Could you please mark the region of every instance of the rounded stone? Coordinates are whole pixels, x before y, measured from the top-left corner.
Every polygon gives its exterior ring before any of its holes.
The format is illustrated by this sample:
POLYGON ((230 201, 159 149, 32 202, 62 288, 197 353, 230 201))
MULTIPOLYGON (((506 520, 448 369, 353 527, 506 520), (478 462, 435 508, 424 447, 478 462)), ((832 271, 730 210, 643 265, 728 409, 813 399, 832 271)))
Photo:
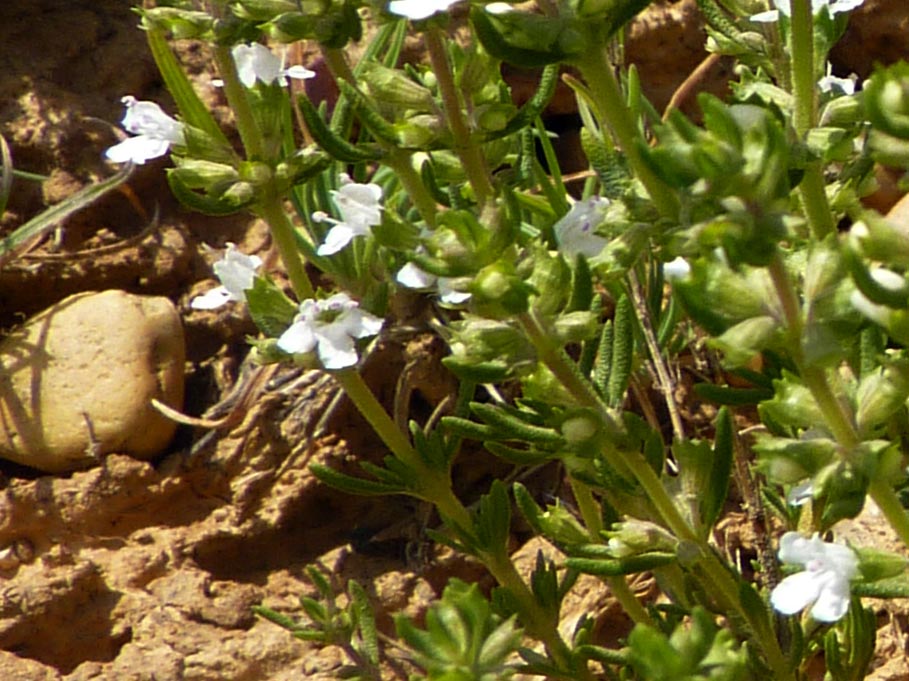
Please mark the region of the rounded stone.
POLYGON ((95 465, 104 454, 116 452, 147 460, 162 452, 171 440, 177 425, 160 414, 149 401, 154 398, 178 410, 183 404, 185 350, 181 320, 174 305, 167 298, 140 296, 115 290, 72 295, 27 321, 0 341, 0 457, 50 473, 66 472, 95 465))

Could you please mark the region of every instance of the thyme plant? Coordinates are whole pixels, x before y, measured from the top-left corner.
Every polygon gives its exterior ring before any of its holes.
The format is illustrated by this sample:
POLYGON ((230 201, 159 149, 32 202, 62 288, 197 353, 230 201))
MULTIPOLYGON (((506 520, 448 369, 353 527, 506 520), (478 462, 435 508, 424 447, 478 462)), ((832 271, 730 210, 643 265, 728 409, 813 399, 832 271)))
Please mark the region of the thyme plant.
POLYGON ((728 99, 701 94, 697 121, 672 108, 661 114, 644 98, 637 71, 612 62, 625 25, 649 0, 538 0, 535 6, 478 0, 173 0, 137 11, 153 54, 177 106, 176 117, 126 94, 124 128, 134 135, 106 152, 110 160, 140 162, 170 152, 168 183, 185 206, 214 216, 246 211, 266 221, 290 283, 288 291, 232 245, 214 271, 223 285, 194 302, 194 307, 246 304, 263 334, 251 343, 261 362, 290 362, 331 372, 388 449, 383 466, 364 461, 358 478, 320 464, 311 468, 325 483, 351 494, 410 496, 434 505, 442 524, 431 537, 481 561, 498 584, 490 595, 453 580, 421 624, 397 618, 398 648, 388 650, 376 634, 363 588, 350 584, 345 606, 319 571, 309 572, 323 600, 304 600, 308 624, 260 611, 302 636, 344 646, 356 676, 379 679, 382 660, 403 648, 415 668, 430 679, 501 679, 520 672, 561 679, 802 679, 821 656, 831 679, 862 679, 874 648, 874 618, 860 596, 904 597, 907 592, 905 557, 832 541, 838 524, 872 502, 900 538, 909 544, 909 518, 904 507, 909 386, 909 237, 904 227, 863 206, 877 163, 909 168, 909 65, 880 69, 864 84, 831 75, 826 57, 861 0, 699 0, 712 52, 738 61, 728 99), (389 300, 402 288, 418 288, 434 299, 435 328, 451 349, 444 364, 460 381, 458 404, 440 419, 401 431, 357 373, 368 340, 396 328, 389 300), (573 498, 544 506, 531 488, 496 480, 480 499, 462 499, 452 489, 452 464, 471 441, 519 468, 558 462, 573 498), (567 635, 558 628, 563 599, 585 572, 601 578, 635 624, 623 647, 610 650, 597 641, 589 618, 567 635), (542 116, 560 76, 576 95, 590 171, 578 195, 570 194, 542 116), (240 136, 233 145, 195 94, 166 39, 206 40, 240 136), (763 526, 778 547, 745 571, 715 546, 715 527, 734 497, 772 518, 763 526), (718 405, 712 428, 696 430, 681 417, 673 372, 679 358, 693 354, 721 359, 693 387, 698 399, 718 405), (289 82, 313 77, 303 65, 287 65, 285 46, 301 41, 317 44, 340 94, 335 102, 312 101, 289 82), (515 512, 565 555, 560 561, 539 559, 529 581, 521 577, 508 552, 511 517, 515 512), (538 70, 538 90, 518 105, 499 69, 504 63, 538 70), (663 399, 668 424, 640 415, 646 376, 663 399), (652 572, 663 595, 659 602, 638 600, 627 580, 652 572), (402 45, 409 34, 421 39, 427 63, 401 63, 402 45), (470 29, 463 41, 448 38, 453 11, 470 29), (738 432, 739 419, 749 419, 751 436, 738 432))

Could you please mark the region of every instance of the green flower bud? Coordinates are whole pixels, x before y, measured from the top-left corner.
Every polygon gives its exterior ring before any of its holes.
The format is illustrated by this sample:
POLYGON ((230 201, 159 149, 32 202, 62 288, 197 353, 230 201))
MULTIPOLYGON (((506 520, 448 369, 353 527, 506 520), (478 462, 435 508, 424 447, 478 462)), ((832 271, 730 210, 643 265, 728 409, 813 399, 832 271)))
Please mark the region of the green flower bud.
POLYGON ((856 423, 860 433, 869 433, 886 422, 892 414, 904 406, 909 394, 909 360, 902 359, 889 362, 883 367, 863 378, 857 390, 856 399, 857 404, 856 423))
POLYGON ((859 558, 859 571, 864 582, 871 582, 896 577, 904 573, 909 565, 909 559, 903 556, 879 549, 854 547, 853 548, 859 558))
POLYGON ((863 94, 868 116, 874 127, 882 132, 900 139, 909 139, 909 64, 902 62, 884 69, 878 69, 864 87, 863 94))
POLYGON ((590 541, 590 536, 573 515, 561 505, 547 506, 547 510, 539 515, 537 521, 546 537, 562 545, 583 544, 590 541))
POLYGON ((909 233, 885 218, 874 213, 869 212, 864 215, 862 220, 854 223, 850 231, 850 239, 857 242, 862 253, 870 259, 883 261, 892 265, 909 266, 909 233))
POLYGON ((241 18, 257 21, 266 21, 284 13, 299 10, 298 4, 292 0, 239 0, 233 10, 241 18))
POLYGON ((768 316, 760 316, 743 321, 728 329, 720 336, 708 341, 710 346, 721 351, 724 356, 724 363, 728 366, 744 366, 757 354, 771 345, 777 336, 781 328, 780 324, 775 318, 768 316))
POLYGON ((184 158, 174 157, 177 168, 172 172, 187 186, 194 189, 205 189, 215 193, 218 187, 223 187, 238 180, 239 176, 237 169, 229 165, 192 158, 184 158))
POLYGON ((535 351, 522 332, 509 323, 492 319, 486 319, 467 314, 462 321, 456 322, 452 325, 453 335, 450 345, 452 356, 461 365, 475 364, 480 365, 503 360, 513 368, 522 365, 527 365, 535 361, 536 357, 535 351))
POLYGON ((418 114, 409 116, 402 122, 395 125, 395 131, 401 147, 412 150, 430 150, 449 145, 451 141, 451 136, 449 130, 440 117, 432 114, 418 114))
POLYGON ((236 207, 244 206, 254 202, 256 195, 256 191, 254 186, 247 182, 240 181, 233 184, 222 196, 223 199, 236 207))
POLYGON ((146 25, 171 34, 174 40, 187 39, 198 39, 206 37, 212 28, 213 20, 212 16, 205 12, 181 9, 173 7, 161 7, 142 10, 142 16, 146 25))
POLYGON ((591 339, 597 335, 598 327, 598 319, 594 313, 587 311, 576 311, 558 316, 554 323, 555 332, 559 342, 563 344, 583 342, 591 339))
POLYGON ((365 90, 372 96, 374 100, 402 110, 409 109, 423 112, 432 111, 435 107, 435 101, 432 93, 429 89, 418 83, 402 71, 386 67, 374 62, 367 62, 362 67, 361 82, 365 90))
POLYGON ((859 99, 853 96, 842 96, 834 99, 826 104, 823 109, 820 116, 820 125, 825 126, 832 126, 842 128, 850 128, 861 123, 864 117, 864 109, 859 99))
POLYGON ((240 171, 240 179, 255 186, 263 186, 271 180, 273 175, 272 169, 265 163, 253 161, 245 161, 240 164, 239 173, 240 171))
POLYGON ((674 552, 678 545, 678 540, 671 534, 663 528, 649 521, 630 518, 626 520, 613 524, 612 529, 603 533, 608 537, 608 544, 611 554, 616 557, 621 558, 652 551, 669 552, 674 552))
POLYGON ((500 260, 480 270, 470 288, 472 296, 471 301, 471 307, 479 311, 486 316, 497 317, 509 316, 524 313, 528 310, 530 294, 535 290, 515 274, 513 266, 500 260))

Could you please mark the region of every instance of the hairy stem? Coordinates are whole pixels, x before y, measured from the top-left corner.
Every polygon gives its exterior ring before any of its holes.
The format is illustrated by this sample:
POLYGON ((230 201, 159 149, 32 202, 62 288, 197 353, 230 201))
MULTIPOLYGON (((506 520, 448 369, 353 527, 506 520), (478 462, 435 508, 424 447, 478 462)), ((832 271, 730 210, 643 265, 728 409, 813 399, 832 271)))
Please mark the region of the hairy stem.
MULTIPOLYGON (((804 139, 809 130, 816 124, 817 112, 814 57, 812 4, 810 0, 792 0, 791 14, 790 69, 794 104, 793 123, 798 139, 804 139)), ((819 240, 836 231, 826 194, 822 167, 819 162, 813 162, 805 170, 805 174, 799 186, 799 197, 813 236, 819 240)))
POLYGON ((576 63, 593 97, 601 119, 611 131, 617 145, 625 155, 635 175, 644 186, 655 206, 664 217, 674 218, 679 214, 680 206, 676 193, 658 177, 645 162, 638 147, 639 133, 628 109, 604 47, 600 49, 592 49, 576 63))
POLYGON ((424 35, 427 50, 433 70, 437 80, 447 120, 454 139, 454 150, 463 164, 464 170, 475 194, 478 203, 481 207, 492 197, 493 191, 485 161, 479 146, 472 141, 457 88, 454 80, 445 45, 443 34, 439 28, 431 27, 424 35))

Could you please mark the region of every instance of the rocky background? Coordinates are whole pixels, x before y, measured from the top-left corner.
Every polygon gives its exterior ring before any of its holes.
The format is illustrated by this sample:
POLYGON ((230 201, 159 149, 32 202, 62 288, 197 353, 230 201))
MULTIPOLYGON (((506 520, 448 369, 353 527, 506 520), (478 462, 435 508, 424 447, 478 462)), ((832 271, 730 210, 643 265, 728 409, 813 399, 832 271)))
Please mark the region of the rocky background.
MULTIPOLYGON (((161 161, 138 168, 126 183, 0 268, 0 413, 9 420, 12 406, 31 407, 35 393, 81 404, 79 417, 66 423, 62 407, 46 406, 42 447, 0 441, 0 557, 0 679, 11 681, 114 679, 121 681, 275 681, 336 678, 343 658, 337 648, 315 649, 251 614, 256 603, 295 615, 299 594, 311 593, 302 568, 317 560, 341 586, 356 578, 373 598, 383 630, 391 632, 390 612, 402 610, 418 618, 451 576, 485 582, 478 566, 422 541, 421 529, 436 522, 425 510, 402 498, 366 499, 344 497, 320 485, 306 472, 308 462, 319 461, 355 470, 354 460, 381 457, 381 447, 325 375, 244 364, 245 335, 256 330, 238 307, 207 313, 189 310, 188 300, 210 287, 210 250, 233 240, 243 251, 265 253, 270 245, 263 225, 243 217, 216 220, 182 211, 168 194, 161 161), (134 419, 141 407, 114 408, 151 395, 180 406, 170 378, 174 366, 185 366, 185 413, 206 415, 205 428, 180 425, 163 455, 143 447, 157 438, 169 439, 174 426, 157 417, 134 419), (158 297, 135 323, 119 323, 134 299, 110 293, 77 306, 71 300, 36 322, 24 320, 75 293, 113 290, 158 297), (52 342, 70 342, 86 352, 73 366, 57 368, 55 383, 37 386, 42 349, 52 342), (180 316, 186 347, 175 342, 180 328, 162 334, 158 314, 180 316), (114 447, 101 446, 110 431, 123 434, 114 447), (74 433, 62 446, 46 434, 74 433), (31 377, 17 388, 15 376, 31 377)), ((17 180, 0 235, 113 171, 102 162, 102 150, 114 142, 122 95, 169 102, 127 0, 32 0, 0 3, 0 132, 10 144, 16 168, 50 176, 42 183, 17 180)), ((695 0, 656 2, 631 26, 625 56, 638 65, 647 93, 659 109, 706 56, 695 0)), ((365 377, 384 402, 404 417, 422 418, 454 388, 438 363, 444 348, 420 327, 384 340, 366 362, 365 377)), ((867 75, 874 64, 909 57, 909 4, 902 0, 866 0, 834 56, 836 73, 867 75)), ((880 603, 875 679, 906 679, 906 609, 880 603)), ((608 645, 627 633, 628 624, 599 581, 583 580, 565 613, 567 627, 581 612, 597 616, 600 640, 608 645)), ((230 124, 198 44, 180 44, 180 57, 226 127, 230 124)), ((459 493, 470 499, 502 470, 480 453, 457 473, 459 493)), ((724 546, 746 560, 752 547, 744 523, 733 512, 724 522, 724 546)), ((887 546, 891 540, 870 517, 851 526, 857 542, 887 546)), ((515 559, 526 568, 540 546, 515 530, 515 559)), ((720 93, 731 71, 721 61, 702 86, 720 93)), ((570 131, 572 106, 568 96, 556 102, 550 115, 570 131)), ((388 667, 387 678, 406 678, 405 669, 388 667)))

